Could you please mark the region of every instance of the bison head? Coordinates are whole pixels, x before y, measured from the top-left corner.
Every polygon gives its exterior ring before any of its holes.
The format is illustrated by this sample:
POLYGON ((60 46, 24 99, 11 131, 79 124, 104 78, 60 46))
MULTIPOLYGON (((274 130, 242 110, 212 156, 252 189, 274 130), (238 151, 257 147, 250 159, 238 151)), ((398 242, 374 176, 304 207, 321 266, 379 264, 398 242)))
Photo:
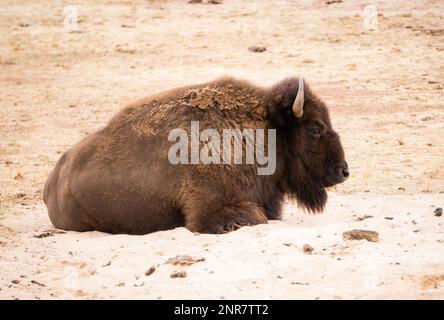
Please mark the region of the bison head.
POLYGON ((323 102, 313 94, 309 88, 305 86, 302 79, 291 78, 285 80, 273 87, 268 93, 267 105, 269 118, 273 127, 276 127, 278 143, 277 155, 281 170, 281 184, 283 191, 297 198, 299 204, 311 212, 319 212, 324 209, 327 199, 327 194, 325 188, 344 182, 349 176, 348 166, 345 160, 344 152, 338 135, 333 129, 327 108, 323 102))

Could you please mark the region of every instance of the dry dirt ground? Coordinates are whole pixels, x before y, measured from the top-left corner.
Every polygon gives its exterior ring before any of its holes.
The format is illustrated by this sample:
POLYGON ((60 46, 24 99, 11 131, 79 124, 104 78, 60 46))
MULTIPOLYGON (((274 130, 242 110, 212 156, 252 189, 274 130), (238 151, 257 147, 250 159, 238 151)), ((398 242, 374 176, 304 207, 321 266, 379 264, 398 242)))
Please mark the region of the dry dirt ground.
POLYGON ((64 28, 65 10, 70 1, 23 1, 1 0, 0 10, 0 298, 309 298, 403 298, 444 299, 444 216, 436 216, 434 210, 444 206, 444 63, 444 3, 440 1, 351 1, 329 4, 325 1, 243 1, 225 0, 223 4, 188 4, 184 1, 75 1, 79 15, 77 31, 64 28), (88 134, 99 128, 128 101, 176 86, 206 81, 227 73, 251 80, 258 84, 269 85, 287 76, 302 75, 329 105, 334 126, 341 135, 351 173, 349 181, 331 190, 326 213, 311 217, 288 202, 284 221, 239 230, 227 235, 195 235, 183 228, 141 236, 111 235, 95 232, 82 233, 53 231, 41 197, 45 180, 61 153, 88 134), (341 233, 351 229, 367 229, 379 232, 379 242, 342 240, 341 233), (374 4, 378 11, 377 30, 364 28, 364 5, 374 4), (182 264, 165 263, 176 255, 188 255, 196 261, 182 257, 182 264), (252 45, 263 45, 268 50, 260 53, 247 51, 252 45), (170 278, 175 271, 186 271, 186 278, 170 278), (313 252, 303 252, 304 243, 313 246, 313 252))

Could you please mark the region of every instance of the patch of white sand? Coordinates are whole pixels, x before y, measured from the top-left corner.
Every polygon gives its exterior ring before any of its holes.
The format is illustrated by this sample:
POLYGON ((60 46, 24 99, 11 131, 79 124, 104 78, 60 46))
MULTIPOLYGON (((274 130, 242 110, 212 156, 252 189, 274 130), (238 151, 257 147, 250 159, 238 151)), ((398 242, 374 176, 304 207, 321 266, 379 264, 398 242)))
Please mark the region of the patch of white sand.
POLYGON ((444 298, 444 217, 434 217, 433 209, 444 204, 444 195, 398 196, 337 195, 331 193, 326 212, 320 215, 309 215, 300 211, 294 204, 287 203, 283 221, 272 221, 268 224, 244 228, 226 235, 195 234, 183 228, 140 236, 112 235, 96 232, 77 233, 72 231, 38 239, 33 236, 52 228, 44 206, 18 208, 1 222, 0 298, 78 298, 209 299, 213 298, 240 299, 248 298, 267 299, 329 299, 402 298, 413 299, 444 298), (380 239, 377 243, 360 240, 342 240, 342 232, 352 229, 362 229, 378 231, 380 239), (188 255, 194 258, 204 257, 205 261, 186 266, 164 264, 168 259, 178 255, 188 255), (170 278, 171 272, 186 271, 186 278, 170 278), (303 253, 303 244, 309 244, 315 249, 311 254, 303 253), (357 216, 371 215, 374 217, 355 222, 357 216), (145 272, 153 266, 157 269, 147 277, 145 272))

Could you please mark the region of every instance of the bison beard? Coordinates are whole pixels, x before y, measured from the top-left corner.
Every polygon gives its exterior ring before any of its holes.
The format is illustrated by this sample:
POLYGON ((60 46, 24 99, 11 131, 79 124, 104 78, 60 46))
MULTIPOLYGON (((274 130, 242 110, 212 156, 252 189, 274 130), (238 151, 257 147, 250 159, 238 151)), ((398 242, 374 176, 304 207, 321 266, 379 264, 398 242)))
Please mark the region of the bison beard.
MULTIPOLYGON (((312 172, 310 168, 306 167, 301 159, 295 159, 292 161, 286 162, 285 171, 289 173, 287 176, 292 178, 285 179, 285 185, 283 188, 285 194, 291 199, 297 200, 298 206, 301 208, 306 210, 311 213, 319 213, 324 210, 328 196, 324 186, 322 183, 322 178, 319 174, 319 172, 312 172)), ((288 154, 283 158, 295 158, 296 153, 291 147, 283 152, 288 154)))
POLYGON ((331 124, 327 108, 298 77, 287 79, 270 88, 261 88, 244 81, 226 77, 211 82, 172 90, 130 104, 114 117, 106 127, 82 140, 62 156, 47 181, 44 190, 44 198, 51 221, 55 227, 67 230, 83 231, 96 230, 114 233, 142 234, 184 226, 193 231, 205 233, 226 233, 244 226, 266 223, 270 219, 280 219, 282 204, 285 196, 296 198, 301 207, 312 213, 320 212, 324 209, 327 199, 326 187, 342 182, 349 176, 341 143, 331 124), (168 161, 168 132, 177 128, 189 131, 191 121, 199 121, 202 130, 210 128, 221 132, 225 129, 276 129, 276 169, 272 175, 257 175, 256 165, 246 164, 173 164, 168 161))
POLYGON ((295 190, 289 194, 290 198, 294 198, 298 201, 298 205, 303 208, 313 213, 318 213, 323 211, 325 207, 328 197, 325 188, 319 185, 318 181, 307 178, 302 184, 297 181, 290 183, 289 190, 295 190))

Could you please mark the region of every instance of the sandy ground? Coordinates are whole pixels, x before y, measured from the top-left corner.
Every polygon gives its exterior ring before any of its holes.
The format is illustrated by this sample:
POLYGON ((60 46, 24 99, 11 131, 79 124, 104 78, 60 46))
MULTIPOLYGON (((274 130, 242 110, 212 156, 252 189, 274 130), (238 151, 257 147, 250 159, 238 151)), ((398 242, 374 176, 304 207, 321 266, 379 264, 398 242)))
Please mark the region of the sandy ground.
POLYGON ((325 1, 225 1, 220 5, 190 5, 182 1, 76 1, 79 18, 78 31, 68 32, 64 26, 64 8, 70 1, 3 1, 0 9, 0 298, 322 298, 403 298, 444 299, 444 217, 434 216, 434 209, 444 206, 444 80, 444 3, 440 1, 348 1, 327 5, 325 1), (41 199, 44 182, 61 153, 86 135, 99 128, 128 101, 176 86, 210 80, 225 73, 252 80, 258 84, 269 85, 287 76, 302 75, 329 105, 334 126, 341 135, 351 173, 349 181, 331 190, 326 213, 311 217, 288 203, 283 221, 239 230, 227 235, 195 235, 183 228, 141 236, 111 235, 100 233, 54 233, 41 199), (378 231, 379 242, 342 240, 342 232, 356 228, 378 231), (363 25, 363 8, 368 3, 376 5, 379 13, 377 30, 366 30, 363 25), (178 255, 204 259, 186 267, 164 262, 178 255), (248 52, 247 47, 261 44, 268 49, 261 53, 248 52), (175 271, 186 271, 186 278, 170 278, 175 271), (302 252, 304 243, 315 248, 311 254, 302 252), (156 270, 150 275, 144 275, 152 266, 156 270), (365 215, 374 216, 358 222, 365 215))
POLYGON ((2 257, 2 273, 0 298, 94 298, 187 299, 191 298, 218 299, 320 299, 415 298, 423 299, 444 297, 443 247, 444 243, 442 218, 431 216, 432 204, 444 199, 434 196, 392 196, 389 204, 386 197, 333 194, 326 215, 305 216, 289 203, 284 220, 254 227, 246 227, 226 235, 194 234, 184 228, 141 236, 113 235, 96 232, 82 233, 70 232, 52 235, 44 207, 40 205, 29 207, 8 218, 3 230, 7 240, 2 257), (378 230, 379 242, 342 240, 342 232, 353 229, 378 230), (185 255, 177 260, 185 263, 191 258, 198 261, 188 265, 168 263, 170 259, 185 255), (176 272, 186 272, 186 278, 170 278, 176 272), (310 253, 304 252, 303 245, 310 245, 314 250, 310 253), (358 221, 367 214, 374 217, 358 221))

